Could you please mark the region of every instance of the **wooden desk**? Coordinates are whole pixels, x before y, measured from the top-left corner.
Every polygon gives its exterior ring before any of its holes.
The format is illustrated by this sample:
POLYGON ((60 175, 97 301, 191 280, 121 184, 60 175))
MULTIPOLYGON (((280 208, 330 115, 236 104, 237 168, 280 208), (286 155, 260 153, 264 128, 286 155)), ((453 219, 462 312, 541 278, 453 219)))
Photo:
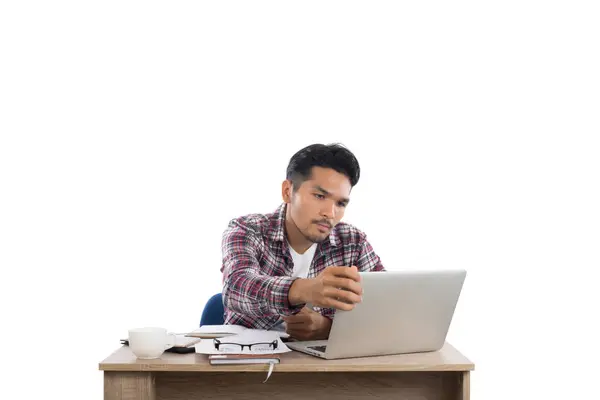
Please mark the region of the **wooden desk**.
POLYGON ((128 347, 123 346, 100 363, 99 367, 104 373, 104 400, 135 400, 232 399, 317 399, 338 400, 370 398, 385 399, 425 399, 462 400, 469 399, 470 372, 475 366, 451 345, 447 344, 438 352, 335 360, 324 360, 297 352, 286 353, 275 367, 272 376, 263 384, 269 365, 230 365, 210 366, 206 355, 164 353, 160 360, 137 360, 128 347))

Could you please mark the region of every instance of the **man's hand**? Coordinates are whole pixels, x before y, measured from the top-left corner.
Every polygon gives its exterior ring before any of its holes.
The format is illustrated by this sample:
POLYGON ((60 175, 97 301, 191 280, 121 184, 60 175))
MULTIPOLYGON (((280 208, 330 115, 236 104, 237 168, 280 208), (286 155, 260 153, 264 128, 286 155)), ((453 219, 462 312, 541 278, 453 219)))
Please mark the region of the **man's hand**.
POLYGON ((283 318, 286 323, 286 332, 292 337, 299 340, 316 340, 327 339, 331 328, 332 322, 329 318, 323 316, 319 313, 312 310, 306 307, 304 307, 298 314, 284 317, 283 318))
POLYGON ((362 298, 362 288, 360 284, 360 276, 355 266, 349 267, 332 266, 327 268, 316 277, 311 279, 297 279, 292 285, 288 294, 289 301, 293 305, 308 303, 325 308, 334 308, 342 310, 349 311, 353 309, 356 303, 360 303, 362 298))

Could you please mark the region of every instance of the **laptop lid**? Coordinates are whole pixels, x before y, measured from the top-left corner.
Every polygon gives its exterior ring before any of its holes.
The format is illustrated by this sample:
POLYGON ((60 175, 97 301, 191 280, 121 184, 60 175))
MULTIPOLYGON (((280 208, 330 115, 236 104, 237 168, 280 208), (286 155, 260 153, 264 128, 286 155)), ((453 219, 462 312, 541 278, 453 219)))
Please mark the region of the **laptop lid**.
POLYGON ((466 270, 435 270, 433 271, 405 271, 361 272, 363 299, 352 311, 337 310, 327 343, 326 359, 434 351, 439 350, 444 344, 466 275, 466 270))

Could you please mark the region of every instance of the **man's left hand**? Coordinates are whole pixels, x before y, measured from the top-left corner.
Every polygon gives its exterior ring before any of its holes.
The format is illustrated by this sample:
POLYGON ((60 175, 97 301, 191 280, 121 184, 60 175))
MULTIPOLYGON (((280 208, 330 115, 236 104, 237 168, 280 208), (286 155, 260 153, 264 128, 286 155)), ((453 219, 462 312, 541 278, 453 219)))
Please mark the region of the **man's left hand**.
POLYGON ((299 340, 316 340, 327 339, 331 328, 332 320, 306 307, 305 307, 298 313, 292 316, 282 317, 286 323, 286 332, 292 337, 299 340))

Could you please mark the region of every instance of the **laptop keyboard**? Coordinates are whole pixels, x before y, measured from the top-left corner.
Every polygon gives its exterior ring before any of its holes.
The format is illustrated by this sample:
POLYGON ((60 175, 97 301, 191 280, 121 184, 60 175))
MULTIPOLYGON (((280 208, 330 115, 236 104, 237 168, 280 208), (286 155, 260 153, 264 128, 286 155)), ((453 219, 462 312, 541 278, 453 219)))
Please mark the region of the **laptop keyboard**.
POLYGON ((320 352, 325 353, 326 351, 326 347, 328 347, 324 345, 322 346, 309 346, 309 348, 320 352))

